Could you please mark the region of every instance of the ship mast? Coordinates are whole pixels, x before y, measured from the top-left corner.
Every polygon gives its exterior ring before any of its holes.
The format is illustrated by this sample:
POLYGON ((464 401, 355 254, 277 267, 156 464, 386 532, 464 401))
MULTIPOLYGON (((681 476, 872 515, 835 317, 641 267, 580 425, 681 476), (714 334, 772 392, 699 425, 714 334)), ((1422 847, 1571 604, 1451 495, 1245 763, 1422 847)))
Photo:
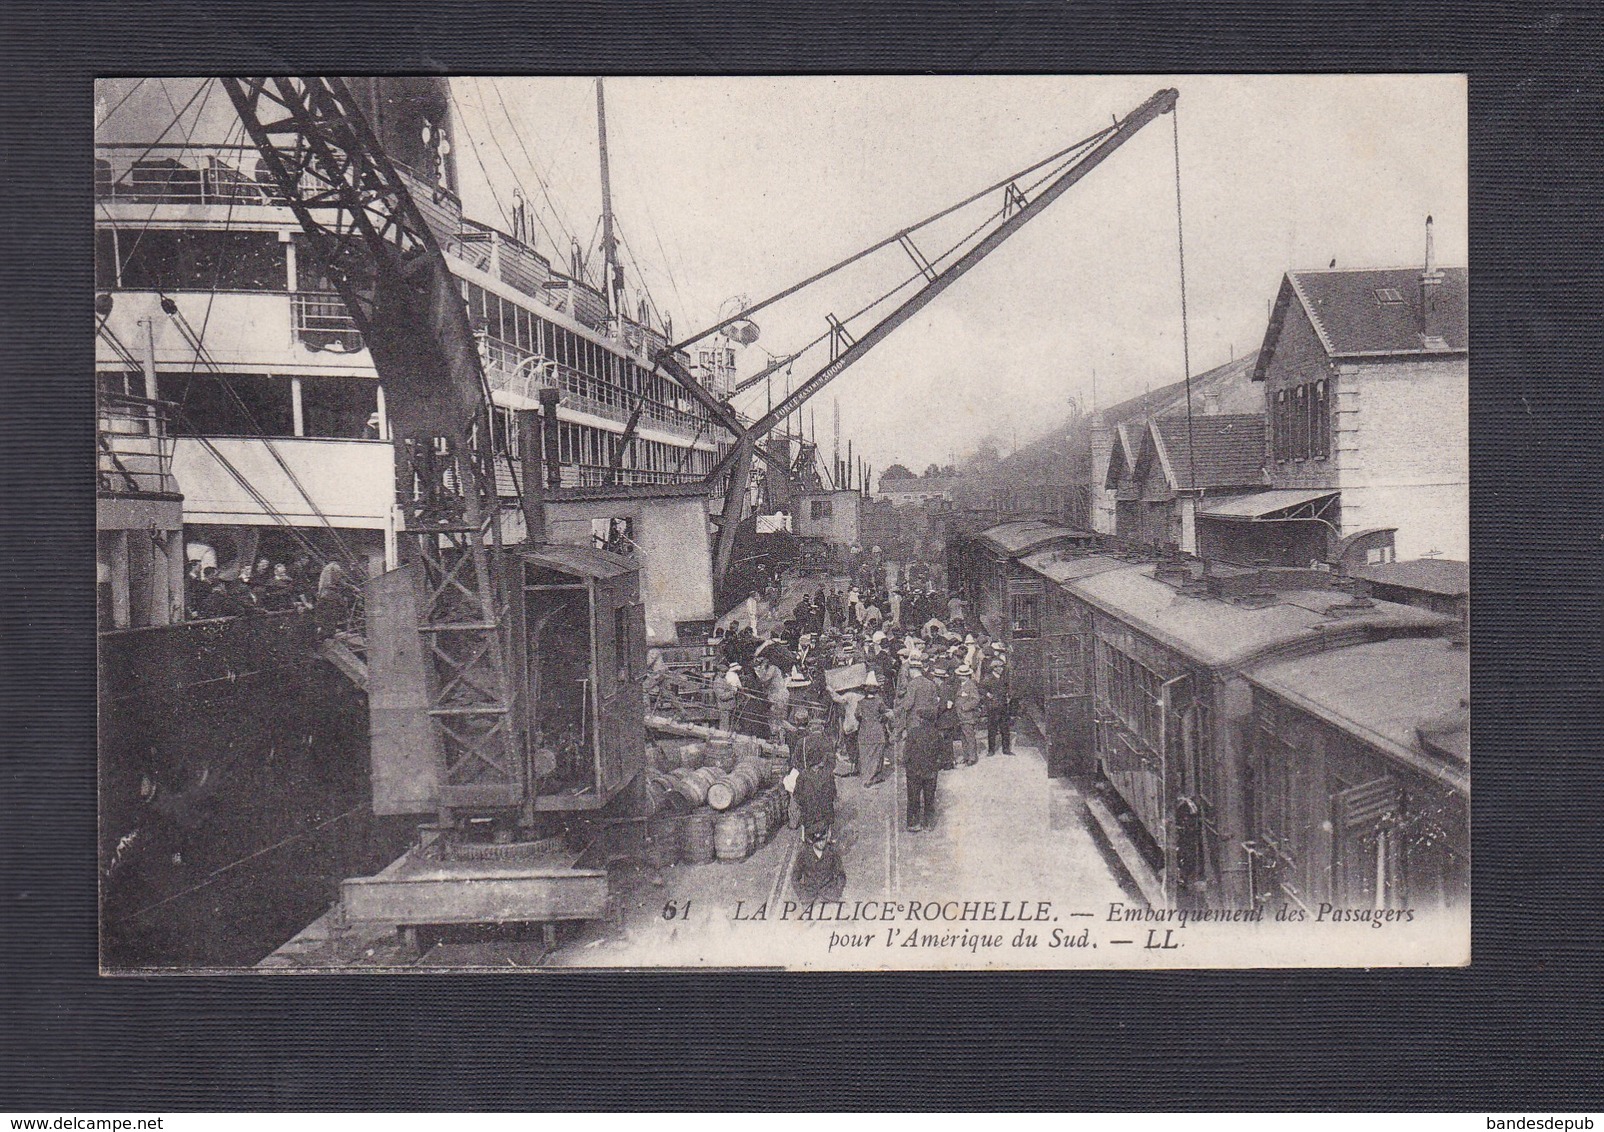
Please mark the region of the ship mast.
POLYGON ((623 314, 623 280, 621 267, 618 261, 611 192, 603 83, 599 76, 596 80, 596 94, 602 209, 601 219, 605 277, 603 288, 607 298, 610 314, 616 318, 623 314))

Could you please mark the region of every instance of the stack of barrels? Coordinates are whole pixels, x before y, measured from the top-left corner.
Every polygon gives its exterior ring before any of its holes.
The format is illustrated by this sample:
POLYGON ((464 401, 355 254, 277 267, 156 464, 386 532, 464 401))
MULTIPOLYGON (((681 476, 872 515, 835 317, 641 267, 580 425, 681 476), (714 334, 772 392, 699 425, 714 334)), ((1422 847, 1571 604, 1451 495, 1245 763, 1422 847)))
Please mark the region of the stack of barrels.
POLYGON ((764 757, 758 745, 716 740, 706 742, 654 743, 649 753, 645 784, 648 808, 646 861, 654 867, 665 867, 677 859, 690 864, 744 859, 785 826, 789 799, 780 783, 789 767, 785 759, 764 757))

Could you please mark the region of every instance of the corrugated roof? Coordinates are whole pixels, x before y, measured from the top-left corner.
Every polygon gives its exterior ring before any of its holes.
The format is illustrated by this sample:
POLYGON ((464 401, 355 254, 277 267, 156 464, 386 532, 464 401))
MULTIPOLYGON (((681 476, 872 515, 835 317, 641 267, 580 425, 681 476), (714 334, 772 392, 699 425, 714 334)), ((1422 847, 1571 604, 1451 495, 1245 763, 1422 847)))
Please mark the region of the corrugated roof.
POLYGON ((523 559, 580 577, 609 578, 633 571, 637 568, 630 559, 586 546, 570 544, 545 543, 536 545, 525 544, 515 549, 523 559))
POLYGON ((1210 489, 1250 486, 1263 482, 1265 419, 1261 414, 1194 415, 1189 425, 1186 416, 1160 417, 1151 422, 1148 435, 1156 434, 1165 455, 1172 487, 1210 489))
POLYGON ((1064 588, 1154 639, 1208 666, 1237 665, 1279 647, 1311 640, 1316 632, 1337 634, 1358 630, 1410 630, 1447 629, 1456 624, 1452 619, 1410 606, 1375 600, 1371 609, 1327 617, 1326 610, 1351 602, 1350 595, 1334 590, 1302 590, 1277 593, 1275 604, 1259 607, 1234 604, 1214 598, 1184 595, 1170 585, 1154 580, 1152 565, 1134 565, 1122 570, 1111 570, 1066 583, 1064 588))
POLYGON ((1337 494, 1335 489, 1282 489, 1226 498, 1208 504, 1199 509, 1199 514, 1205 517, 1239 520, 1250 520, 1273 515, 1277 512, 1337 494))
POLYGON ((1062 539, 1086 540, 1092 537, 1088 532, 1078 531, 1041 520, 1029 519, 1008 522, 996 525, 980 533, 978 539, 1000 553, 1013 558, 1051 542, 1062 539))
POLYGON ((1351 575, 1377 584, 1397 586, 1448 596, 1459 596, 1469 593, 1469 568, 1467 562, 1445 559, 1420 559, 1372 565, 1357 565, 1347 568, 1351 575))
POLYGON ((1469 651, 1442 638, 1402 638, 1358 644, 1302 657, 1270 661, 1246 673, 1248 680, 1293 703, 1442 778, 1468 787, 1464 771, 1428 754, 1417 729, 1425 725, 1432 730, 1432 746, 1468 756, 1468 714, 1460 711, 1469 698, 1469 651))
MULTIPOLYGON (((1422 338, 1420 267, 1354 270, 1299 271, 1286 273, 1278 308, 1286 301, 1288 288, 1302 305, 1328 354, 1333 358, 1377 355, 1440 354, 1468 352, 1468 271, 1464 268, 1442 268, 1433 316, 1426 330, 1433 339, 1422 338)), ((1263 350, 1260 361, 1267 365, 1272 349, 1263 350)), ((1274 336, 1279 325, 1273 317, 1270 338, 1274 336)), ((1255 371, 1255 379, 1262 379, 1262 371, 1255 371)))

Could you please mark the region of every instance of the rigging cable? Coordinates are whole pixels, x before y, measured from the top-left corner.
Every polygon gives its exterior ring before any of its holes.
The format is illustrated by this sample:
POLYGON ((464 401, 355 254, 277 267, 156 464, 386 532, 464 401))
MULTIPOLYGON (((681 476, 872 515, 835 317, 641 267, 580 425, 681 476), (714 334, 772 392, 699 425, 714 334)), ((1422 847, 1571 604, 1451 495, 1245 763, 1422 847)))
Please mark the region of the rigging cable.
POLYGON ((478 151, 478 146, 467 123, 467 119, 454 93, 447 86, 448 97, 454 108, 464 136, 485 181, 493 202, 510 232, 512 224, 509 214, 503 205, 481 157, 478 151))
MULTIPOLYGON (((489 81, 506 118, 511 126, 514 137, 523 153, 549 207, 554 221, 570 244, 575 240, 571 227, 567 224, 552 197, 547 182, 523 140, 521 132, 507 107, 506 99, 495 77, 491 77, 489 81)), ((561 255, 564 250, 553 238, 553 247, 556 254, 561 255)))
MULTIPOLYGON (((945 250, 928 261, 933 269, 958 255, 965 246, 995 221, 1003 218, 1008 206, 1005 201, 1004 206, 987 214, 979 223, 945 250)), ((916 271, 900 283, 866 305, 838 321, 841 326, 845 326, 889 301, 911 285, 927 279, 922 271, 916 271)), ((1060 165, 1050 170, 1025 188, 1027 194, 1060 176, 1076 163, 1084 154, 1073 151, 1087 148, 1095 142, 1096 135, 1063 152, 1073 154, 1060 165)), ((793 361, 829 338, 833 332, 832 326, 790 356, 793 361)), ((883 241, 878 248, 869 249, 854 258, 860 259, 887 244, 883 241)), ((1038 163, 1032 170, 1041 168, 1044 163, 1038 163)), ((946 211, 949 214, 960 205, 946 211)))
MULTIPOLYGON (((550 195, 541 176, 520 136, 504 100, 497 89, 496 97, 507 120, 531 170, 541 188, 542 194, 550 205, 550 195)), ((536 221, 547 238, 555 254, 560 254, 563 247, 547 225, 544 218, 543 210, 532 209, 536 221)), ((501 146, 495 131, 491 130, 491 136, 514 178, 516 183, 521 181, 501 146)), ((482 110, 485 104, 485 98, 476 76, 472 81, 482 110)), ((564 228, 561 218, 552 207, 553 217, 560 230, 564 228)), ((492 88, 496 84, 492 78, 492 88)))
MULTIPOLYGON (((152 152, 167 134, 181 119, 184 113, 204 91, 205 95, 196 111, 195 120, 191 124, 181 148, 184 152, 188 150, 210 97, 213 80, 203 80, 173 119, 149 145, 129 164, 130 172, 152 152)), ((141 225, 137 236, 127 252, 126 258, 131 259, 149 230, 157 212, 165 201, 159 196, 141 225)), ((102 200, 97 202, 115 227, 115 219, 102 200)), ((174 170, 169 172, 164 189, 171 186, 174 170)), ((123 258, 119 245, 119 258, 123 258)))
POLYGON ((120 99, 116 105, 110 108, 97 124, 96 129, 103 128, 115 114, 140 88, 148 79, 143 77, 138 79, 125 95, 120 99))

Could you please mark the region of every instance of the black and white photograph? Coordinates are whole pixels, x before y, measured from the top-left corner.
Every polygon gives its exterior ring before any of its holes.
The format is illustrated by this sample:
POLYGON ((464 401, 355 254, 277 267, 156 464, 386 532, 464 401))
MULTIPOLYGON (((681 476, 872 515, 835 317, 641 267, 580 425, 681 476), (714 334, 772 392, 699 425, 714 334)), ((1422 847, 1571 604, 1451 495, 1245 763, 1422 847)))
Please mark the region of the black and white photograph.
POLYGON ((1468 82, 1462 74, 684 77, 396 76, 139 77, 94 82, 94 283, 99 955, 102 975, 757 968, 844 971, 1465 966, 1471 960, 1468 82))

